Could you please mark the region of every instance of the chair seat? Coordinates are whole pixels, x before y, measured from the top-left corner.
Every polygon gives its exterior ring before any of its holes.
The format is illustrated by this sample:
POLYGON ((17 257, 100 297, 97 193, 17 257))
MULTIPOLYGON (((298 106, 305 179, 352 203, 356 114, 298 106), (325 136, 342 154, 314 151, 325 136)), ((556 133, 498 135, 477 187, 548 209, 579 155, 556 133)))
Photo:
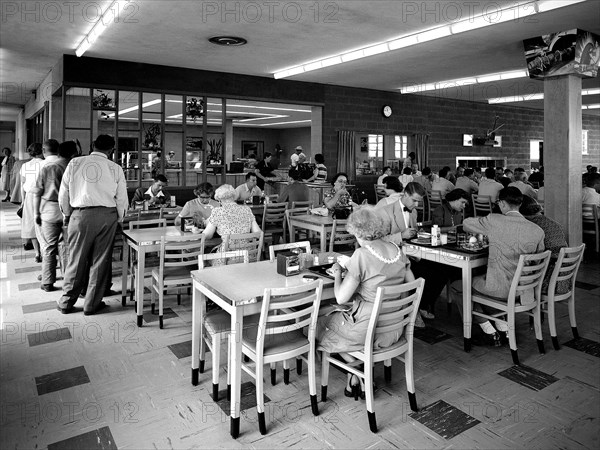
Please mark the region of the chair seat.
MULTIPOLYGON (((221 310, 217 310, 206 313, 204 324, 207 332, 212 335, 225 332, 230 332, 231 328, 231 315, 225 311, 221 310)), ((244 318, 244 329, 251 327, 256 328, 260 315, 256 314, 244 318)))
MULTIPOLYGON (((157 256, 146 256, 145 261, 145 268, 149 268, 158 267, 160 264, 160 258, 157 256)), ((137 261, 133 263, 133 267, 137 269, 138 263, 137 261)))
MULTIPOLYGON (((495 297, 489 296, 481 293, 477 293, 472 295, 472 300, 479 299, 478 303, 493 307, 500 310, 507 310, 508 306, 507 301, 502 301, 495 297)), ((517 297, 515 303, 515 307, 514 312, 520 312, 527 311, 532 309, 536 307, 536 302, 529 303, 525 305, 521 305, 519 302, 519 297, 517 297)))
MULTIPOLYGON (((395 356, 389 354, 395 353, 399 355, 406 352, 406 346, 409 344, 405 337, 402 337, 399 341, 395 343, 388 347, 375 349, 373 351, 374 362, 377 362, 388 359, 395 356)), ((349 352, 350 355, 358 359, 364 360, 365 353, 361 350, 362 351, 357 351, 349 352)))
MULTIPOLYGON (((170 283, 179 282, 183 283, 191 280, 191 272, 188 267, 184 267, 180 268, 175 267, 173 268, 165 268, 163 272, 163 283, 170 283)), ((152 277, 157 280, 159 275, 159 270, 155 267, 152 272, 152 277)))
MULTIPOLYGON (((302 332, 302 330, 295 330, 290 332, 279 334, 266 336, 264 344, 264 357, 266 361, 270 355, 272 356, 284 353, 292 353, 291 357, 300 354, 308 352, 309 348, 308 338, 302 332)), ((258 332, 258 328, 254 327, 244 330, 242 342, 243 346, 247 349, 254 355, 256 354, 256 339, 258 332)))

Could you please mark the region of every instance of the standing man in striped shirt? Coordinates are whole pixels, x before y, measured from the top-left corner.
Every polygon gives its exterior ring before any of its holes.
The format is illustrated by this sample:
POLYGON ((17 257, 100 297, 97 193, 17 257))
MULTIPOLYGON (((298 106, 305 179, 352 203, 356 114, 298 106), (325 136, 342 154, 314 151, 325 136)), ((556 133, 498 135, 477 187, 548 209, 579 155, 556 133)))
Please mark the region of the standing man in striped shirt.
POLYGON ((89 272, 89 281, 84 303, 84 315, 92 315, 107 306, 102 300, 105 287, 111 277, 109 261, 112 255, 112 247, 118 221, 122 221, 127 209, 128 202, 124 172, 121 167, 109 159, 114 149, 115 141, 113 137, 108 135, 99 135, 94 142, 94 151, 88 156, 73 159, 67 167, 63 176, 59 193, 59 205, 68 225, 68 237, 69 261, 64 277, 63 294, 58 303, 58 309, 64 314, 74 312, 74 306, 84 286, 89 272))

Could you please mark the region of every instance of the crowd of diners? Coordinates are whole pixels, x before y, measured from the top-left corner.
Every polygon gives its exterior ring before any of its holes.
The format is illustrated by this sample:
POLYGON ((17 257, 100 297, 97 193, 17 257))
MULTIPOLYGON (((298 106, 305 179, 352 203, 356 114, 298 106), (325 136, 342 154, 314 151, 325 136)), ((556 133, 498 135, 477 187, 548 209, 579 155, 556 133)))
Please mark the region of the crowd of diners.
MULTIPOLYGON (((414 155, 410 153, 400 174, 394 176, 387 166, 378 181, 388 195, 375 205, 356 205, 346 187, 351 180, 346 173, 337 173, 330 178, 331 188, 325 192, 322 206, 330 210, 353 207, 346 230, 356 237, 358 245, 344 268, 338 262, 333 265, 335 305, 321 315, 317 335, 319 348, 351 361, 350 352, 363 346, 377 287, 404 283, 422 277, 426 282, 416 326, 435 318, 435 302, 449 281, 456 305, 462 306, 462 285, 459 269, 429 261, 408 258, 402 250, 402 242, 416 237, 419 227, 417 209, 432 191, 441 191, 445 201, 431 212, 431 223, 445 231, 460 229, 465 232, 487 235, 490 244, 488 264, 473 280, 472 291, 506 299, 520 254, 551 251, 554 262, 561 247, 567 246, 565 232, 558 223, 543 214, 543 167, 530 175, 523 169, 486 168, 444 167, 435 173, 428 166, 419 171, 414 155), (483 217, 472 217, 471 194, 490 195, 495 212, 483 217)), ((56 291, 57 256, 61 261, 64 281, 57 309, 64 314, 82 311, 74 305, 83 297, 83 314, 91 315, 108 308, 103 298, 110 293, 112 248, 116 232, 128 209, 143 201, 156 205, 169 204, 168 183, 164 174, 156 173, 151 187, 137 189, 132 200, 128 200, 123 169, 111 159, 115 144, 113 136, 99 135, 93 143, 93 152, 84 156, 74 141, 60 143, 53 139, 28 146, 29 159, 15 161, 8 149, 4 150, 1 179, 9 200, 22 206, 22 236, 25 248, 35 250, 35 261, 42 264, 41 290, 56 291)), ((216 188, 204 181, 193 190, 197 198, 186 203, 174 223, 179 224, 183 217, 191 217, 207 238, 260 231, 260 226, 246 201, 253 196, 260 196, 271 171, 269 164, 270 154, 266 153, 255 172, 249 172, 241 186, 222 185, 216 188)), ((279 196, 279 202, 306 201, 310 196, 304 180, 325 182, 328 173, 321 154, 316 158, 317 166, 310 177, 301 176, 302 153, 300 148, 289 169, 289 183, 279 196)), ((582 202, 600 206, 600 177, 596 167, 589 166, 582 177, 582 202)), ((500 346, 507 342, 507 327, 501 323, 475 317, 489 345, 500 346)), ((375 345, 384 348, 401 339, 403 329, 392 333, 376 337, 375 345)), ((346 389, 348 396, 358 387, 364 392, 360 379, 349 374, 346 389)))

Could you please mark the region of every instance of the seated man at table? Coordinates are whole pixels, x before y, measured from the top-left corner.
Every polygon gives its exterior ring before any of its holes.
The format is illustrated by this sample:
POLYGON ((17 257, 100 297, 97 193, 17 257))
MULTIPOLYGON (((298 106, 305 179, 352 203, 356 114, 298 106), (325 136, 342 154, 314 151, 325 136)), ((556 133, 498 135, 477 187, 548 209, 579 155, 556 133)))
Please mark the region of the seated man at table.
POLYGON ((407 184, 401 197, 399 202, 397 201, 385 206, 376 209, 377 214, 384 218, 387 223, 391 223, 391 229, 384 239, 394 243, 399 244, 404 240, 414 238, 417 233, 417 212, 416 208, 426 194, 425 189, 418 183, 412 182, 407 184))
POLYGON ((473 194, 477 194, 479 189, 478 185, 475 181, 475 172, 473 168, 465 168, 462 176, 458 177, 456 183, 456 187, 465 191, 469 196, 473 194))
MULTIPOLYGON (((600 174, 596 173, 589 173, 586 178, 586 184, 582 191, 582 204, 591 204, 595 205, 600 209, 600 174)), ((591 218, 591 211, 589 212, 586 211, 585 215, 591 218)))
MULTIPOLYGON (((519 212, 519 208, 523 201, 523 194, 515 187, 502 188, 499 194, 499 206, 502 214, 491 214, 484 217, 464 219, 463 225, 464 231, 487 235, 489 240, 489 255, 486 275, 474 276, 472 286, 473 292, 492 297, 497 300, 506 301, 520 255, 524 254, 539 253, 544 251, 544 232, 539 226, 529 221, 519 212)), ((478 316, 473 316, 473 320, 480 325, 485 334, 490 345, 499 346, 507 339, 508 325, 496 322, 496 329, 489 320, 478 316)), ((452 283, 452 297, 462 313, 462 280, 452 283)), ((520 296, 521 303, 526 304, 533 301, 533 293, 524 292, 520 296)), ((474 310, 483 311, 481 305, 475 304, 474 310)), ((469 317, 462 320, 470 320, 469 317)))
POLYGON ((242 184, 235 189, 237 196, 237 202, 244 202, 254 196, 262 196, 263 192, 257 185, 257 177, 255 173, 251 172, 246 174, 246 182, 242 184))
POLYGON ((279 203, 288 202, 290 209, 293 202, 304 201, 309 201, 309 188, 304 184, 300 182, 300 172, 295 168, 290 168, 288 173, 289 177, 288 185, 284 187, 277 200, 279 203))
POLYGON ((523 195, 526 195, 536 200, 537 200, 537 193, 533 187, 527 181, 528 177, 524 169, 520 168, 516 168, 514 172, 514 177, 515 181, 509 184, 510 187, 515 187, 519 189, 523 195))
POLYGON ((138 188, 135 192, 132 202, 132 207, 135 207, 136 202, 148 201, 150 205, 165 205, 170 203, 170 194, 162 188, 168 186, 168 181, 165 175, 159 174, 154 177, 154 183, 146 190, 143 188, 138 188))
POLYGON ((447 193, 451 191, 455 188, 454 184, 449 180, 451 173, 449 168, 445 167, 439 170, 439 179, 435 180, 432 184, 432 191, 440 191, 443 199, 447 193))
POLYGON ((219 202, 212 199, 213 187, 209 182, 199 184, 194 190, 194 194, 198 197, 187 202, 176 218, 174 222, 176 226, 179 226, 183 217, 193 217, 195 225, 204 228, 204 221, 209 218, 214 208, 220 206, 219 202))
POLYGON ((494 168, 488 167, 485 171, 485 177, 482 178, 479 185, 479 190, 478 195, 485 196, 490 196, 492 203, 496 203, 498 200, 498 196, 499 192, 503 189, 503 185, 500 182, 496 181, 496 172, 494 168))

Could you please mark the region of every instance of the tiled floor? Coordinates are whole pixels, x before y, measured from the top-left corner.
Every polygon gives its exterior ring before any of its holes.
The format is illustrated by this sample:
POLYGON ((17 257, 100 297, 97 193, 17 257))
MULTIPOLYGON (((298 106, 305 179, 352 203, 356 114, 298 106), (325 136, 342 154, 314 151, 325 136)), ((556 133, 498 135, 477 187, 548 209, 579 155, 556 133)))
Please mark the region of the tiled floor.
MULTIPOLYGON (((265 382, 265 399, 268 435, 261 436, 257 427, 254 384, 248 376, 244 378, 242 405, 241 434, 238 440, 230 439, 225 392, 225 366, 221 369, 222 390, 219 403, 211 401, 210 357, 198 387, 190 384, 191 325, 191 301, 184 295, 181 307, 171 297, 163 331, 147 306, 143 328, 136 328, 133 302, 122 308, 119 295, 105 299, 111 308, 96 316, 62 315, 52 307, 61 292, 43 293, 36 281, 41 266, 33 261, 33 252, 24 252, 18 239, 19 221, 15 219, 16 206, 2 204, 0 215, 0 237, 2 248, 0 267, 1 324, 0 385, 1 414, 0 447, 66 449, 217 448, 600 448, 600 301, 600 259, 592 252, 587 253, 578 278, 577 291, 578 328, 582 339, 573 340, 565 307, 558 310, 560 351, 554 350, 545 326, 544 331, 546 354, 540 355, 526 317, 518 319, 518 341, 522 367, 513 367, 509 349, 475 346, 469 354, 462 351, 462 325, 455 307, 448 317, 445 299, 439 299, 435 320, 428 322, 431 328, 418 333, 415 343, 415 375, 419 413, 411 413, 407 396, 402 363, 394 361, 392 383, 385 384, 382 367, 376 367, 376 405, 379 433, 370 433, 364 403, 343 396, 345 376, 336 370, 331 370, 327 403, 319 402, 320 416, 314 418, 310 410, 306 370, 299 376, 292 372, 290 385, 284 385, 279 367, 277 386, 265 382)), ((117 277, 113 289, 121 289, 117 277)))

